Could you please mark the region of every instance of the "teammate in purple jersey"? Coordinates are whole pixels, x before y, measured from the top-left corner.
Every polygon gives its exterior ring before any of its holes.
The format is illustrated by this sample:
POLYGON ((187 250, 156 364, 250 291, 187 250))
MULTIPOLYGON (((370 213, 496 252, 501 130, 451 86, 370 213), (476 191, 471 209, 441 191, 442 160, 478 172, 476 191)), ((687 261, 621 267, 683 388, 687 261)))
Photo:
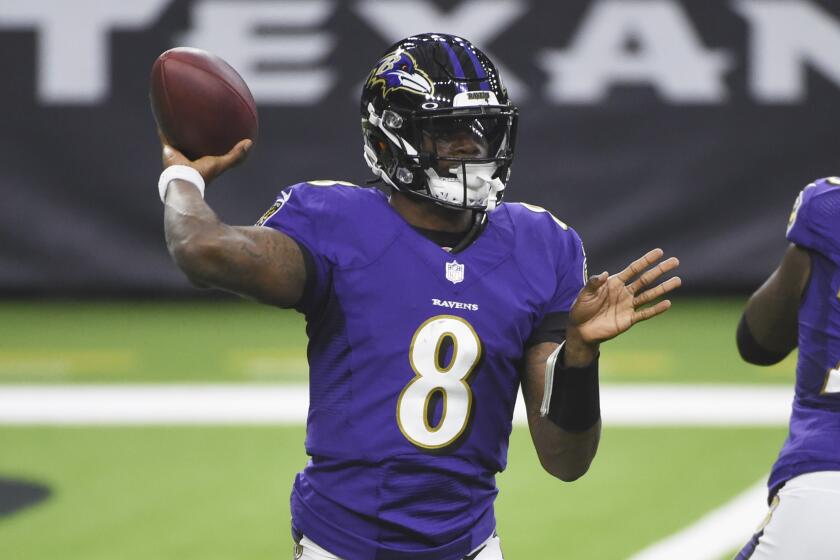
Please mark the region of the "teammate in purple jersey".
POLYGON ((306 448, 311 460, 295 480, 290 502, 297 557, 312 559, 383 560, 500 560, 502 555, 494 519, 495 474, 504 469, 515 399, 522 385, 530 429, 541 464, 553 475, 569 482, 585 474, 595 454, 601 430, 597 366, 599 344, 668 309, 670 301, 652 302, 681 284, 678 277, 657 283, 679 263, 654 249, 616 275, 601 274, 587 279, 583 246, 575 231, 540 207, 502 201, 514 154, 517 114, 492 62, 468 41, 451 35, 429 34, 407 38, 391 47, 368 75, 361 99, 365 160, 385 187, 381 190, 332 181, 305 182, 284 190, 254 228, 223 225, 202 199, 203 185, 243 159, 250 143, 243 141, 227 155, 191 161, 164 145, 164 171, 159 186, 164 203, 167 243, 174 260, 195 284, 225 289, 279 307, 293 307, 307 316, 310 393, 306 448))
POLYGON ((825 560, 838 558, 840 547, 836 526, 840 511, 840 298, 840 178, 827 178, 808 185, 797 198, 787 229, 787 238, 791 243, 777 269, 749 300, 738 328, 737 339, 740 353, 747 362, 768 366, 780 361, 798 346, 799 352, 789 433, 769 478, 770 513, 764 524, 738 556, 738 560, 792 559, 825 560))

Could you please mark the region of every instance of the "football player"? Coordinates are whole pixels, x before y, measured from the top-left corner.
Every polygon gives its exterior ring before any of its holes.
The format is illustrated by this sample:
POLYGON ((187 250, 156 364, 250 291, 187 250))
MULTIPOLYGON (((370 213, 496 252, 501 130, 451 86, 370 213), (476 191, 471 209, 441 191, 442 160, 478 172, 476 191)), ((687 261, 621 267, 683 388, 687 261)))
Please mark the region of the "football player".
POLYGON ((680 285, 678 276, 660 282, 679 262, 654 249, 614 276, 603 273, 587 279, 585 251, 576 232, 541 207, 502 202, 514 154, 518 115, 492 62, 468 41, 451 35, 425 33, 393 45, 371 70, 363 86, 361 110, 365 160, 384 185, 383 190, 330 181, 304 182, 284 190, 255 227, 232 227, 221 223, 202 198, 203 184, 244 158, 249 142, 243 141, 227 155, 189 161, 169 146, 164 146, 164 171, 159 186, 165 205, 165 237, 174 260, 194 283, 226 290, 305 314, 309 338, 310 394, 306 447, 310 460, 294 482, 291 505, 296 554, 304 558, 332 559, 497 560, 502 558, 492 505, 497 493, 494 475, 505 468, 514 404, 521 383, 531 432, 541 463, 550 474, 569 482, 585 474, 596 452, 601 428, 598 380, 599 343, 669 309, 670 301, 652 302, 680 285))
POLYGON ((794 348, 799 347, 794 397, 788 435, 768 481, 770 511, 763 525, 738 556, 739 560, 791 559, 826 560, 837 558, 839 546, 835 524, 840 514, 840 353, 840 201, 840 178, 827 178, 808 185, 798 196, 786 231, 790 244, 777 269, 749 299, 737 330, 737 344, 743 360, 758 365, 770 365, 782 361, 794 348))

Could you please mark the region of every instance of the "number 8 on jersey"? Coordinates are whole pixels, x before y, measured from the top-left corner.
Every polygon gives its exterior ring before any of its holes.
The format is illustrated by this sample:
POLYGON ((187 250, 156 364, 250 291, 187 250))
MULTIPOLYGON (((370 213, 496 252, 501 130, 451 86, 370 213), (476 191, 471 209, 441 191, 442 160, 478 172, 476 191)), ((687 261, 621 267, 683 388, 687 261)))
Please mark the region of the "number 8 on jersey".
POLYGON ((428 319, 415 332, 409 350, 409 361, 416 376, 403 389, 397 401, 397 422, 402 433, 413 445, 427 449, 439 449, 454 443, 464 432, 469 422, 472 404, 472 392, 467 380, 482 357, 481 343, 472 326, 462 318, 449 315, 442 315, 428 319), (435 394, 442 399, 440 418, 436 425, 432 426, 430 405, 435 394), (442 363, 445 359, 446 354, 451 354, 446 363, 442 363), (451 344, 451 353, 447 348, 451 344))

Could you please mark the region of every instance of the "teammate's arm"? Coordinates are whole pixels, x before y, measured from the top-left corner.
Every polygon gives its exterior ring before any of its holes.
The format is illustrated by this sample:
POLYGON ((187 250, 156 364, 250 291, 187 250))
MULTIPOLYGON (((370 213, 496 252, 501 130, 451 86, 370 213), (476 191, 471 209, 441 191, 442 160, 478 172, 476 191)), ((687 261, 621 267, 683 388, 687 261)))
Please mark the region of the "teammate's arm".
MULTIPOLYGON (((215 287, 266 303, 283 307, 290 307, 296 304, 303 294, 306 278, 304 258, 296 242, 287 236, 273 229, 257 227, 238 227, 224 224, 206 203, 197 189, 187 181, 173 180, 166 191, 164 223, 167 246, 174 261, 194 284, 204 287, 215 287)), ((175 149, 164 145, 163 159, 164 167, 172 165, 188 165, 199 171, 207 183, 228 169, 244 160, 250 141, 242 141, 227 155, 216 157, 208 156, 192 162, 175 149)))
POLYGON ((798 311, 802 294, 810 275, 811 262, 809 252, 791 243, 785 253, 779 266, 756 292, 749 299, 740 321, 736 337, 739 352, 745 361, 758 365, 770 365, 781 361, 797 346, 798 328, 798 311))

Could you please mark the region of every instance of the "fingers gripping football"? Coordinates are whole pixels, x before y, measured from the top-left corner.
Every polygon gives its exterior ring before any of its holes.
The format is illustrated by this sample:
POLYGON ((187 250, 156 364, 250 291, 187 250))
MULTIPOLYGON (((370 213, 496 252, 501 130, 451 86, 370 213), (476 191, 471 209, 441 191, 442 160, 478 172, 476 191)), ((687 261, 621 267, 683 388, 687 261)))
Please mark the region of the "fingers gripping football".
POLYGON ((162 162, 164 168, 174 165, 186 165, 192 167, 198 171, 207 183, 211 181, 229 169, 244 161, 253 143, 250 139, 244 139, 239 142, 227 153, 220 156, 205 156, 193 161, 189 160, 183 153, 171 146, 159 130, 162 147, 162 162))

